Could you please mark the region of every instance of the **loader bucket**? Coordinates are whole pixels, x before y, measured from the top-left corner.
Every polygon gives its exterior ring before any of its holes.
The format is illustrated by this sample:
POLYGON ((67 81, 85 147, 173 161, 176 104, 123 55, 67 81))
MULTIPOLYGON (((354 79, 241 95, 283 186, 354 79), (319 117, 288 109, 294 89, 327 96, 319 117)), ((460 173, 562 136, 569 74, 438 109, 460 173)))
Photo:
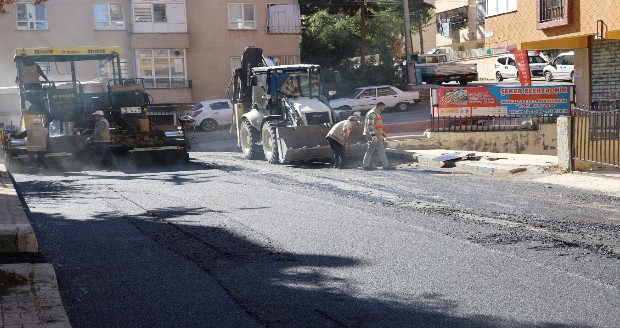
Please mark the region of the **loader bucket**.
MULTIPOLYGON (((325 137, 331 128, 320 125, 315 125, 311 126, 289 127, 277 127, 278 148, 281 162, 321 160, 329 160, 333 158, 333 153, 325 137)), ((368 143, 362 133, 362 127, 356 126, 352 131, 348 141, 347 150, 347 154, 353 156, 361 154, 365 152, 368 143)))

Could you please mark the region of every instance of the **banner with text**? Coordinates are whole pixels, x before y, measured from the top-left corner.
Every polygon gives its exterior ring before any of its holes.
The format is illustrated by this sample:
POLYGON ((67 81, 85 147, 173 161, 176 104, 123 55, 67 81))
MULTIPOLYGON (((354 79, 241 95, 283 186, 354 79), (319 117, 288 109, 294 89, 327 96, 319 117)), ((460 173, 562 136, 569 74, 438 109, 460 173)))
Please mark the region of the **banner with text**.
POLYGON ((527 50, 522 50, 514 49, 513 51, 515 58, 516 65, 521 86, 532 86, 531 79, 531 73, 529 65, 529 58, 527 50))
POLYGON ((438 91, 438 106, 433 108, 433 117, 459 117, 482 116, 547 116, 568 115, 570 111, 570 96, 571 88, 567 86, 514 86, 510 87, 490 86, 479 86, 477 87, 440 87, 438 91))

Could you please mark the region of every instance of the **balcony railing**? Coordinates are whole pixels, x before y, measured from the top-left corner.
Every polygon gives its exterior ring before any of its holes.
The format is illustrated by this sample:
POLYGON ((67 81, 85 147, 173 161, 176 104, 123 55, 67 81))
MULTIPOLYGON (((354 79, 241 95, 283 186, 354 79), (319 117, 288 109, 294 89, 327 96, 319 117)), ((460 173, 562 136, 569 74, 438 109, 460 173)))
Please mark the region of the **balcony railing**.
POLYGON ((565 18, 565 8, 564 4, 565 0, 540 0, 540 17, 539 22, 547 22, 556 20, 560 20, 565 18))

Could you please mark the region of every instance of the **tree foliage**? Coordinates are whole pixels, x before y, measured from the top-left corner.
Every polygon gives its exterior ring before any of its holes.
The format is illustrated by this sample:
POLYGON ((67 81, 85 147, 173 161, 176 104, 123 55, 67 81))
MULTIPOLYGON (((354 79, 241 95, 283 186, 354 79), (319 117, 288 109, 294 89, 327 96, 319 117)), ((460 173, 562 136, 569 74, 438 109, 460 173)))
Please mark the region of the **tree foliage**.
MULTIPOLYGON (((0 0, 0 14, 6 13, 7 12, 6 8, 10 5, 12 5, 18 2, 18 0, 0 0)), ((46 0, 34 0, 33 3, 36 4, 40 4, 44 2, 46 2, 46 0)))
MULTIPOLYGON (((316 1, 300 0, 300 7, 304 16, 301 46, 302 62, 319 64, 325 68, 338 70, 342 79, 332 90, 342 91, 364 85, 393 84, 401 82, 400 63, 405 53, 403 43, 403 7, 401 1, 387 0, 367 1, 366 19, 362 19, 361 0, 320 0, 316 1), (380 55, 378 60, 373 59, 363 64, 350 59, 361 56, 362 32, 362 22, 365 22, 365 55, 380 55)), ((421 35, 418 30, 427 26, 429 21, 433 18, 432 11, 434 7, 420 0, 409 0, 412 20, 412 30, 421 35)))

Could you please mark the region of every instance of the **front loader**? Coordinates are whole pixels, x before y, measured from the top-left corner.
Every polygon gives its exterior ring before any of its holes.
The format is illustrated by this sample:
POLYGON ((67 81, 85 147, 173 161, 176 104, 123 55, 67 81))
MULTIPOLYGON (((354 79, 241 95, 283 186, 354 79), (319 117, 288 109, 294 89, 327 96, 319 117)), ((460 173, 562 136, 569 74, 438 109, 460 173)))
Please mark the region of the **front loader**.
MULTIPOLYGON (((242 67, 236 70, 231 80, 228 92, 234 107, 232 131, 236 132, 238 143, 246 159, 264 159, 273 164, 300 161, 329 160, 333 158, 333 154, 326 139, 326 135, 335 122, 332 110, 327 101, 322 79, 320 66, 307 64, 287 65, 274 65, 262 56, 262 49, 249 47, 244 50, 242 58, 242 67)), ((350 155, 361 154, 366 148, 366 141, 360 127, 355 127, 349 138, 347 150, 350 155)))

